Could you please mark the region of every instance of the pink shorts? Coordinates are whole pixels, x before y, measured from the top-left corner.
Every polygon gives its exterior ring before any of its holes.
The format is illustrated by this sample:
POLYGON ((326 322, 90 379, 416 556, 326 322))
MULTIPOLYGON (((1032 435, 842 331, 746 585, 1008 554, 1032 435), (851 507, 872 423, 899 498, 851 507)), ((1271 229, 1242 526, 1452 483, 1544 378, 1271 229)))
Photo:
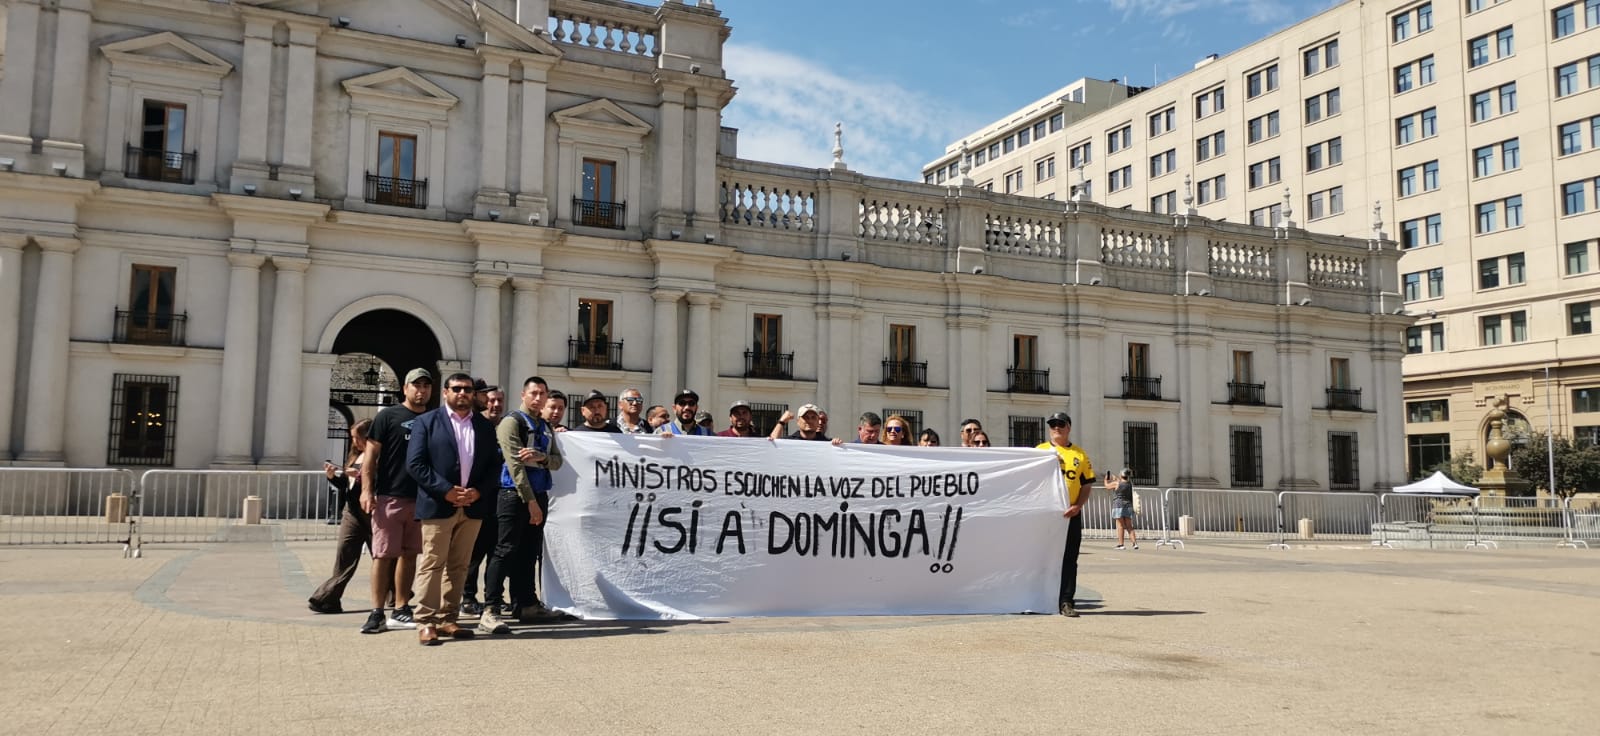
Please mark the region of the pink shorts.
POLYGON ((419 554, 422 550, 421 524, 415 517, 415 499, 379 495, 375 497, 375 505, 372 517, 372 556, 376 559, 395 559, 402 556, 419 554))

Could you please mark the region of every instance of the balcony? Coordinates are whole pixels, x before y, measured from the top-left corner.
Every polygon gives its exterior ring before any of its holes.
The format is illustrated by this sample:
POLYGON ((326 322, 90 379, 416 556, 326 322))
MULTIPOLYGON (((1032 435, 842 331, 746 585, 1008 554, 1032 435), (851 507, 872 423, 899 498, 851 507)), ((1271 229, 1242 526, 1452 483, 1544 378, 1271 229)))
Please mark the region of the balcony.
POLYGON ((926 387, 927 383, 926 375, 928 362, 885 360, 882 363, 883 374, 882 379, 882 385, 891 386, 926 387))
POLYGON ((569 338, 567 367, 622 371, 622 360, 623 341, 609 341, 603 340, 593 341, 573 338, 569 338))
POLYGON ((124 344, 179 346, 185 346, 186 314, 178 315, 134 311, 114 310, 114 342, 124 344))
POLYGON ((1162 396, 1161 387, 1161 377, 1125 375, 1122 378, 1122 398, 1127 399, 1160 400, 1162 396))
POLYGON ((1332 410, 1360 411, 1362 407, 1361 402, 1361 389, 1326 388, 1326 408, 1332 410))
POLYGON ((625 220, 626 203, 584 199, 573 197, 573 214, 574 224, 582 226, 623 230, 625 220))
POLYGON ((427 207, 428 193, 428 179, 418 180, 379 176, 367 173, 364 198, 368 203, 392 206, 416 208, 420 209, 427 207))
POLYGON ((787 380, 792 380, 792 369, 794 352, 786 353, 745 351, 745 378, 752 378, 787 380))
POLYGON ((1244 405, 1265 405, 1265 384, 1246 383, 1240 382, 1228 382, 1228 403, 1244 405))
POLYGON ((184 184, 191 184, 195 183, 196 153, 169 152, 159 149, 147 149, 128 145, 126 151, 124 176, 128 178, 184 184))
POLYGON ((1008 382, 1008 392, 1045 394, 1049 394, 1049 370, 1036 370, 1009 368, 1007 372, 1008 382))

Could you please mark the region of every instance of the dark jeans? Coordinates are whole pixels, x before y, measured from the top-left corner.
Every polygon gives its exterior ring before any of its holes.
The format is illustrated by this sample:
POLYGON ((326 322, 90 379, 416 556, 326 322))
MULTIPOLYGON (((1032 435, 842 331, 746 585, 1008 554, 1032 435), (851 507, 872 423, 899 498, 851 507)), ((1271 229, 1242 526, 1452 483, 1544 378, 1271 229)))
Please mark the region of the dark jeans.
POLYGON ((464 600, 475 600, 480 589, 479 584, 480 572, 483 568, 483 563, 498 541, 498 531, 497 513, 488 516, 483 520, 472 552, 464 588, 464 600))
POLYGON ((1063 555, 1058 605, 1073 602, 1076 589, 1078 566, 1078 559, 1083 537, 1083 518, 1081 510, 1080 514, 1071 518, 1063 555))
MULTIPOLYGON (((543 540, 543 527, 529 524, 528 505, 519 497, 514 489, 501 489, 496 500, 497 537, 495 546, 489 555, 484 586, 485 605, 505 606, 506 580, 510 579, 510 604, 514 608, 533 604, 537 599, 535 591, 535 570, 543 540)), ((548 495, 536 494, 541 509, 548 509, 548 495)))
POLYGON ((363 546, 369 545, 371 540, 371 519, 361 508, 358 502, 344 503, 337 539, 336 555, 332 576, 320 585, 309 598, 310 602, 319 606, 324 606, 339 603, 347 586, 356 572, 362 555, 363 546))

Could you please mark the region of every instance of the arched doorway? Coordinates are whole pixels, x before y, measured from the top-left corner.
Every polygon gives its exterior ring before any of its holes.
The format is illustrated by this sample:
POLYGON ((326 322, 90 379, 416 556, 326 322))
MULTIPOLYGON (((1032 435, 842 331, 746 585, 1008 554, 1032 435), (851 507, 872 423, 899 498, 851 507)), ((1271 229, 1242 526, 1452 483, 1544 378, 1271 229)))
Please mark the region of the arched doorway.
MULTIPOLYGON (((374 417, 382 408, 402 401, 401 382, 405 374, 415 368, 425 368, 438 380, 442 355, 440 342, 424 321, 404 311, 380 308, 362 313, 346 322, 333 340, 331 352, 339 356, 330 383, 330 442, 347 439, 348 427, 360 419, 374 417)), ((436 390, 430 397, 429 407, 439 406, 439 395, 436 390)))

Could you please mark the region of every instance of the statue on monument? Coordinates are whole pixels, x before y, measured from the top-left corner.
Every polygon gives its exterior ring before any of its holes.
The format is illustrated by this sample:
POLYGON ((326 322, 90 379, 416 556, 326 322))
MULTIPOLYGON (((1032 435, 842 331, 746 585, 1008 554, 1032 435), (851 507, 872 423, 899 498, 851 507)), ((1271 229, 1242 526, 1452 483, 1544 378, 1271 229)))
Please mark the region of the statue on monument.
POLYGON ((1530 496, 1531 484, 1517 475, 1510 467, 1509 460, 1512 442, 1503 435, 1510 400, 1508 394, 1502 394, 1493 400, 1487 416, 1489 423, 1489 435, 1485 449, 1490 465, 1477 484, 1485 496, 1530 496))

